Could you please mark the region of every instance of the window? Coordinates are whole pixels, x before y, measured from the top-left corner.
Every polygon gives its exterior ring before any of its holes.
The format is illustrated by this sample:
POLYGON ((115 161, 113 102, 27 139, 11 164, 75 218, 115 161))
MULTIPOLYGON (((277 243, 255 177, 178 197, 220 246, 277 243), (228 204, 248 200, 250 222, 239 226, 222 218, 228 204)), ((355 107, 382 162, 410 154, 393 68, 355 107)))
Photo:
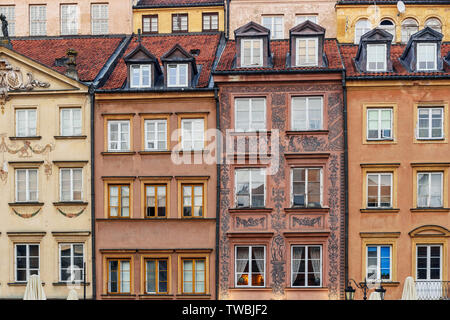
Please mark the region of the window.
POLYGON ((388 19, 383 19, 380 23, 379 28, 384 30, 391 34, 393 36, 392 41, 393 42, 395 42, 395 35, 396 33, 395 26, 394 22, 388 19))
POLYGON ((317 24, 318 23, 318 19, 317 15, 296 15, 295 20, 295 24, 297 25, 302 23, 306 21, 310 21, 317 24))
POLYGON ((443 128, 444 122, 444 109, 439 107, 440 108, 418 108, 417 139, 444 139, 444 132, 443 128))
POLYGON ((108 32, 108 4, 92 4, 91 9, 92 34, 96 35, 99 34, 107 34, 108 32))
POLYGON ((367 246, 367 267, 366 274, 367 280, 372 281, 376 280, 379 281, 392 281, 392 265, 391 246, 375 245, 367 246))
POLYGON ((219 27, 218 25, 219 19, 218 13, 203 13, 203 31, 218 31, 219 27))
POLYGON ((15 282, 27 282, 31 275, 40 275, 40 249, 39 244, 15 244, 15 282))
POLYGON ((392 173, 367 173, 367 208, 373 208, 392 207, 392 194, 393 178, 392 173))
POLYGON ((272 39, 283 39, 284 37, 284 29, 283 16, 263 16, 262 19, 262 25, 266 28, 270 30, 271 38, 272 39))
POLYGON ((108 293, 113 294, 117 294, 130 293, 131 289, 131 280, 130 259, 108 259, 108 293))
POLYGON ((265 206, 265 169, 259 168, 252 169, 236 169, 235 176, 235 199, 236 207, 240 208, 243 207, 250 207, 261 208, 265 206))
POLYGON ((60 169, 60 197, 61 201, 82 201, 82 168, 68 168, 66 169, 60 169))
POLYGON ((367 44, 367 71, 386 71, 386 45, 384 44, 367 44))
POLYGON ((442 33, 442 25, 440 21, 436 18, 428 18, 425 23, 425 27, 429 27, 434 30, 440 33, 442 33))
POLYGON ((61 136, 80 136, 82 132, 81 108, 62 108, 60 112, 61 116, 61 136))
POLYGON ((292 183, 291 196, 291 205, 294 207, 321 207, 322 201, 322 172, 320 168, 292 168, 291 171, 291 179, 292 183))
POLYGON ((145 126, 145 150, 153 151, 158 150, 167 150, 167 120, 160 119, 162 120, 145 120, 144 124, 145 126))
POLYGON ((417 46, 417 70, 435 70, 437 69, 436 64, 437 54, 436 43, 418 43, 417 46))
POLYGON ((109 206, 108 211, 109 217, 115 218, 120 217, 130 217, 130 185, 108 185, 108 192, 109 206))
POLYGON ((167 185, 145 185, 146 209, 146 217, 150 218, 159 217, 166 217, 166 199, 167 185))
POLYGON ((109 120, 108 123, 108 151, 114 152, 129 151, 130 149, 130 121, 113 121, 109 120))
POLYGON ((168 259, 146 259, 145 262, 145 294, 168 294, 168 259))
POLYGON ((168 79, 167 86, 170 87, 187 87, 188 85, 188 65, 186 64, 169 64, 167 67, 168 79))
POLYGON ((130 87, 135 88, 140 88, 151 87, 151 66, 148 64, 143 64, 141 65, 131 65, 130 70, 131 81, 130 82, 130 87))
POLYGON ((403 21, 401 27, 401 41, 406 44, 409 40, 409 39, 414 33, 418 32, 419 28, 417 21, 413 19, 409 18, 403 21))
POLYGON ((292 121, 291 125, 293 130, 298 131, 319 130, 323 129, 323 97, 292 97, 292 105, 291 109, 292 113, 292 121))
POLYGON ((75 4, 69 4, 65 5, 61 5, 61 34, 64 35, 74 35, 78 33, 78 6, 75 4))
POLYGON ((392 109, 388 108, 367 108, 367 140, 392 140, 392 109))
POLYGON ((266 102, 265 98, 236 98, 235 101, 235 131, 241 131, 248 132, 266 130, 266 116, 265 112, 266 106, 265 104, 266 102))
POLYGON ((182 259, 182 294, 197 294, 206 293, 206 259, 182 259))
POLYGON ((5 6, 1 5, 3 6, 0 6, 0 14, 3 14, 8 22, 8 33, 10 37, 13 36, 15 36, 15 6, 8 6, 10 5, 5 6))
POLYGON ((296 66, 318 66, 318 38, 296 38, 296 48, 297 52, 296 59, 296 66))
POLYGON ((417 254, 416 261, 416 280, 434 280, 440 281, 442 278, 442 245, 417 245, 416 250, 417 254))
POLYGON ((84 281, 84 275, 84 245, 82 244, 73 244, 65 243, 59 245, 60 260, 59 271, 60 276, 59 277, 60 281, 63 282, 84 281))
POLYGON ((265 287, 265 271, 266 257, 265 246, 235 246, 235 287, 265 287))
POLYGON ((187 32, 188 30, 188 14, 172 14, 172 32, 187 32))
POLYGON ((158 33, 158 15, 144 15, 142 18, 142 25, 143 33, 158 33))
POLYGON ((36 109, 16 109, 16 135, 19 137, 29 137, 37 135, 36 131, 37 113, 36 109))
POLYGON ((355 37, 354 41, 357 45, 360 41, 361 36, 370 31, 371 29, 371 23, 366 19, 361 19, 357 21, 355 25, 355 37))
POLYGON ((46 5, 30 5, 30 36, 45 36, 46 34, 46 5))
POLYGON ((38 169, 16 169, 16 202, 38 202, 38 169))
POLYGON ((418 187, 417 192, 417 207, 443 207, 443 198, 442 200, 443 192, 443 172, 417 172, 417 183, 418 187))
POLYGON ((241 39, 241 67, 246 67, 263 66, 263 50, 262 52, 263 43, 262 39, 241 39))
POLYGON ((183 217, 204 217, 204 184, 182 184, 183 210, 183 217))
POLYGON ((201 150, 204 148, 204 144, 205 118, 199 118, 197 119, 182 119, 181 122, 182 135, 181 138, 182 146, 183 150, 201 150))
POLYGON ((305 246, 296 245, 292 246, 291 257, 291 287, 322 287, 322 246, 305 246))

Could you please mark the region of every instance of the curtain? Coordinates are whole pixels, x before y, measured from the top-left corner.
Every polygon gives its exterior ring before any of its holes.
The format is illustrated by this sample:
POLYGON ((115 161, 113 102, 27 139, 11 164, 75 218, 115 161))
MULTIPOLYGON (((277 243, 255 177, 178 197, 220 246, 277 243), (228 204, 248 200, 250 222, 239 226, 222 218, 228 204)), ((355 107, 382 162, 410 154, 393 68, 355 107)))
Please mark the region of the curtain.
POLYGON ((249 260, 249 248, 247 247, 238 247, 236 251, 236 259, 235 257, 236 263, 236 273, 238 281, 238 285, 247 285, 244 283, 239 283, 239 278, 241 277, 245 270, 248 266, 249 260))
POLYGON ((316 282, 320 283, 321 261, 320 251, 320 247, 311 247, 309 250, 309 254, 313 268, 314 275, 316 282))

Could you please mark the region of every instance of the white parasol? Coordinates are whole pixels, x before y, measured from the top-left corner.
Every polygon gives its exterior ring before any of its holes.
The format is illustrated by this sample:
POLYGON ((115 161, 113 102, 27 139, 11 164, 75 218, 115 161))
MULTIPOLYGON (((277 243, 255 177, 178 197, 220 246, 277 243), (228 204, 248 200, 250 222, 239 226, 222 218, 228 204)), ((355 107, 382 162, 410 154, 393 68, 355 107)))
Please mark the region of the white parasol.
POLYGON ((23 300, 45 300, 47 299, 44 291, 43 288, 39 275, 31 275, 28 280, 23 300))
POLYGON ((410 276, 409 276, 405 279, 404 286, 401 300, 417 300, 417 294, 415 286, 414 279, 410 276))

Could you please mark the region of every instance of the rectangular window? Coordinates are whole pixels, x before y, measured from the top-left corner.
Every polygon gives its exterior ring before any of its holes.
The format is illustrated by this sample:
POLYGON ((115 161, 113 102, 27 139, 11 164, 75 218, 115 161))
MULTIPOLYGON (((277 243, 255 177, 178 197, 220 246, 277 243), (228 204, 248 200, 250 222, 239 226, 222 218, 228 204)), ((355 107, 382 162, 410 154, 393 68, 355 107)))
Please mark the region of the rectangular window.
POLYGON ((392 140, 392 108, 367 108, 367 140, 392 140))
POLYGON ((5 5, 0 5, 0 14, 3 14, 8 22, 8 33, 10 37, 13 36, 15 36, 15 6, 13 5, 9 5, 3 6, 5 5))
POLYGON ((186 64, 170 64, 167 66, 167 70, 168 76, 167 83, 168 87, 187 87, 188 85, 188 65, 186 64))
POLYGON ((84 268, 84 245, 79 243, 71 244, 69 243, 59 244, 60 263, 59 268, 59 273, 60 275, 59 280, 62 282, 72 282, 76 281, 80 282, 84 280, 84 276, 83 272, 84 268))
POLYGON ((367 280, 374 281, 374 280, 381 281, 392 281, 392 253, 391 255, 392 248, 391 246, 375 245, 368 245, 367 248, 367 265, 366 274, 367 280))
POLYGON ((15 282, 27 282, 31 275, 40 275, 40 244, 15 244, 15 282))
POLYGON ((318 66, 318 38, 296 38, 296 47, 297 51, 296 60, 296 66, 318 66))
POLYGON ((101 34, 108 34, 108 4, 92 4, 91 7, 91 16, 92 30, 92 34, 96 35, 101 34))
POLYGON ((46 34, 46 5, 30 5, 29 10, 30 8, 30 36, 45 36, 46 34))
POLYGON ((61 34, 64 35, 74 35, 78 34, 78 6, 75 4, 68 4, 64 5, 61 5, 61 34))
POLYGON ((168 294, 168 259, 146 259, 145 262, 145 294, 168 294))
POLYGON ((130 217, 130 185, 108 185, 108 191, 109 207, 108 209, 109 217, 113 218, 122 217, 130 217))
POLYGON ((60 193, 60 197, 61 201, 82 201, 82 168, 67 168, 65 169, 60 169, 60 186, 61 190, 60 193))
POLYGON ((236 98, 235 101, 235 131, 241 131, 248 132, 266 130, 266 102, 265 98, 236 98))
POLYGON ((206 259, 182 259, 182 294, 199 294, 206 293, 206 259))
POLYGON ((108 151, 115 152, 122 152, 130 150, 130 121, 126 120, 118 121, 114 121, 110 120, 108 123, 108 151))
POLYGON ((283 16, 263 16, 262 19, 262 25, 268 29, 270 30, 271 38, 272 39, 283 39, 284 37, 284 29, 283 16))
POLYGON ((145 120, 144 124, 145 126, 145 150, 153 151, 160 150, 167 150, 167 120, 145 120))
POLYGON ((117 294, 130 293, 131 289, 131 278, 130 259, 108 259, 108 293, 113 294, 117 294))
POLYGON ((436 108, 418 108, 417 139, 444 139, 444 132, 443 128, 444 124, 444 110, 441 106, 436 108))
POLYGON ((367 71, 385 71, 386 69, 386 45, 384 44, 367 44, 367 71))
POLYGON ((151 87, 151 65, 147 64, 143 64, 139 65, 131 65, 130 70, 130 75, 131 79, 130 83, 130 87, 135 88, 146 88, 151 87))
POLYGON ((182 135, 181 138, 182 146, 183 150, 202 150, 205 144, 204 139, 205 124, 204 123, 205 119, 200 118, 198 119, 182 119, 181 122, 182 135))
POLYGON ((293 131, 300 131, 319 130, 323 129, 323 97, 293 97, 292 100, 291 114, 292 120, 291 126, 293 131))
POLYGON ((16 109, 16 136, 21 137, 31 137, 37 135, 36 127, 37 119, 37 113, 36 109, 16 109))
POLYGON ((236 169, 235 176, 235 202, 237 208, 253 207, 257 208, 261 208, 265 207, 265 169, 259 168, 255 168, 253 169, 236 169))
POLYGON ((294 207, 321 207, 322 199, 322 170, 318 168, 293 168, 291 171, 291 179, 292 183, 291 196, 291 205, 294 207))
POLYGON ((265 246, 235 246, 235 287, 265 287, 265 273, 266 257, 265 246))
POLYGON ((218 22, 219 24, 219 17, 218 13, 203 13, 203 31, 218 31, 219 29, 218 22))
POLYGON ((188 30, 188 14, 172 14, 172 32, 187 32, 188 30))
POLYGON ((417 177, 417 207, 443 207, 443 172, 418 172, 417 177))
POLYGON ((241 39, 241 67, 246 67, 263 66, 263 43, 262 39, 241 39))
POLYGON ((204 217, 204 184, 182 184, 183 210, 183 217, 204 217))
POLYGON ((60 112, 61 116, 61 136, 80 136, 82 132, 82 125, 81 108, 62 108, 60 112))
POLYGON ((436 62, 437 55, 436 44, 434 43, 418 43, 417 46, 417 70, 435 70, 437 69, 436 62))
POLYGON ((16 172, 16 202, 38 202, 38 169, 16 169, 15 174, 16 172))
POLYGON ((416 250, 417 254, 416 259, 416 280, 435 281, 440 281, 442 278, 442 245, 417 245, 416 250))
POLYGON ((393 177, 392 173, 367 173, 367 208, 388 208, 392 207, 392 195, 393 177))
POLYGON ((291 257, 291 287, 322 287, 322 246, 310 245, 306 246, 302 245, 292 246, 291 257))
POLYGON ((306 21, 310 21, 317 24, 318 23, 318 19, 317 15, 296 15, 295 24, 297 25, 302 23, 306 21))
POLYGON ((150 218, 159 217, 166 217, 166 203, 167 185, 145 185, 146 209, 146 217, 150 218))
POLYGON ((142 18, 142 25, 143 33, 158 33, 158 15, 144 15, 142 18))

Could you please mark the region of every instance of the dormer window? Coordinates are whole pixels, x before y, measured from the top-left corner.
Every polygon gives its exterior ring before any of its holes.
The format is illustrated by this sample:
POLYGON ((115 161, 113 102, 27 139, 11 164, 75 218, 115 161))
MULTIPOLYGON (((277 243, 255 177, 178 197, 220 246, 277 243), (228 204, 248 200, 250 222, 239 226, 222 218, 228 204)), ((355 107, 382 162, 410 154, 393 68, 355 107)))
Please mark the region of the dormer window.
POLYGON ((146 88, 151 87, 151 66, 148 64, 133 64, 130 69, 131 75, 130 87, 133 88, 146 88))
POLYGON ((270 38, 271 30, 252 21, 234 31, 236 47, 236 54, 235 67, 239 68, 252 67, 267 67, 272 65, 270 49, 270 38))
POLYGON ((355 59, 355 65, 360 72, 393 72, 393 67, 391 57, 391 46, 393 35, 384 29, 376 28, 366 33, 360 38, 360 42, 355 59))
POLYGON ((151 88, 155 86, 158 78, 159 78, 162 72, 161 71, 157 58, 152 54, 139 42, 134 50, 124 57, 124 61, 127 66, 128 77, 127 78, 127 87, 132 88, 151 88))
POLYGON ((262 58, 262 39, 241 39, 241 46, 242 50, 241 65, 242 67, 255 66, 262 66, 263 63, 262 58))
POLYGON ((289 34, 290 50, 287 63, 292 67, 325 67, 327 64, 324 54, 325 29, 319 25, 309 20, 307 20, 291 29, 290 29, 289 34))
POLYGON ((194 87, 198 78, 199 71, 197 67, 194 55, 187 51, 178 44, 177 44, 161 57, 161 59, 165 73, 164 82, 165 86, 173 88, 194 87))
POLYGON ((437 53, 436 52, 436 43, 418 43, 417 46, 417 69, 418 71, 427 70, 435 70, 437 69, 436 64, 437 53))
POLYGON ((187 87, 188 85, 188 65, 186 64, 168 64, 167 67, 168 80, 167 85, 169 87, 187 87))
POLYGON ((318 66, 318 38, 297 38, 296 41, 297 54, 296 59, 296 66, 318 66))
POLYGON ((386 44, 367 44, 367 71, 386 71, 386 44))

